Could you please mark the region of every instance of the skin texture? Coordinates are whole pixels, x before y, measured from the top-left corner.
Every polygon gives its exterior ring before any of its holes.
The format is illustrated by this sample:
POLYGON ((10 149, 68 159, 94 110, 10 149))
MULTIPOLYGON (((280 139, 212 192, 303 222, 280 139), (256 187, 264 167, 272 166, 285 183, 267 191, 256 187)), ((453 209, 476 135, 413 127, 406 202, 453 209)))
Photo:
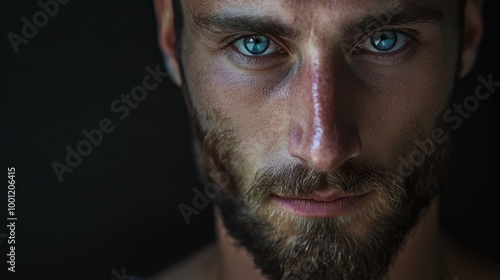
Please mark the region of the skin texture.
POLYGON ((473 9, 460 34, 458 5, 452 1, 253 1, 182 1, 183 31, 176 34, 171 1, 158 1, 157 8, 161 28, 160 40, 173 80, 181 86, 192 118, 203 179, 211 171, 213 180, 221 186, 221 192, 215 201, 221 228, 250 255, 261 272, 270 279, 379 279, 385 275, 405 239, 436 194, 447 158, 448 140, 439 145, 408 174, 401 174, 401 158, 408 159, 418 147, 414 140, 432 139, 433 128, 448 128, 442 118, 458 75, 465 75, 470 67, 482 31, 473 9), (292 197, 307 195, 319 191, 339 191, 345 194, 369 194, 361 204, 345 215, 325 218, 312 218, 299 216, 283 208, 272 199, 273 195, 292 197), (381 54, 374 51, 369 38, 379 30, 397 30, 403 43, 399 50, 381 54), (248 56, 237 42, 242 36, 265 34, 272 42, 264 56, 248 56), (402 18, 412 21, 390 23, 402 18))

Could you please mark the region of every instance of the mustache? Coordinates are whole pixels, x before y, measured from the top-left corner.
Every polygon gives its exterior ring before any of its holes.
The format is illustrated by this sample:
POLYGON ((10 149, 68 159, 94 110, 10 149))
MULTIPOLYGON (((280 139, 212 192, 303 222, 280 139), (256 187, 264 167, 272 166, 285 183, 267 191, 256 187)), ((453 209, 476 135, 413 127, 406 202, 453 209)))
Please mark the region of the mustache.
POLYGON ((404 190, 400 182, 396 180, 395 174, 375 163, 368 163, 358 160, 350 159, 334 170, 330 172, 325 172, 319 171, 302 164, 294 164, 284 165, 259 170, 254 177, 252 184, 245 196, 255 199, 265 198, 271 194, 282 196, 306 196, 311 194, 316 191, 331 191, 335 190, 355 194, 361 194, 371 190, 379 189, 388 192, 400 192, 404 190))

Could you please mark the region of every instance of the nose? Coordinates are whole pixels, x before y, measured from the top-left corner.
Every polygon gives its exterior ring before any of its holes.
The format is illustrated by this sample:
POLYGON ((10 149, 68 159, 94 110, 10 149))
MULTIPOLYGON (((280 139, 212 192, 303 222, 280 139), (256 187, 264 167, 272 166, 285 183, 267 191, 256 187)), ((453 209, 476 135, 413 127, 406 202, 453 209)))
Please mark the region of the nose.
POLYGON ((289 135, 288 150, 289 154, 316 170, 328 172, 336 168, 349 158, 359 156, 361 149, 361 141, 355 122, 356 117, 353 92, 349 92, 349 80, 343 72, 335 67, 331 59, 315 59, 305 65, 299 72, 293 90, 292 120, 289 135), (321 61, 328 61, 327 64, 321 61))

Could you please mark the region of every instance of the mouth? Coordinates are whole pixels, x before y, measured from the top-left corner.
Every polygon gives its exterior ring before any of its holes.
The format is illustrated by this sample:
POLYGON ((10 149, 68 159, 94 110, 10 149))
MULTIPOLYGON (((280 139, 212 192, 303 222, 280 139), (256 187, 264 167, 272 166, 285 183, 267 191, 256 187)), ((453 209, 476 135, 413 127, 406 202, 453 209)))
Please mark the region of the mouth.
POLYGON ((350 194, 338 191, 330 191, 328 192, 316 192, 305 197, 289 197, 274 195, 272 195, 272 201, 279 205, 282 208, 296 215, 309 218, 322 218, 335 217, 347 215, 359 207, 371 196, 372 192, 369 192, 361 194, 350 194))

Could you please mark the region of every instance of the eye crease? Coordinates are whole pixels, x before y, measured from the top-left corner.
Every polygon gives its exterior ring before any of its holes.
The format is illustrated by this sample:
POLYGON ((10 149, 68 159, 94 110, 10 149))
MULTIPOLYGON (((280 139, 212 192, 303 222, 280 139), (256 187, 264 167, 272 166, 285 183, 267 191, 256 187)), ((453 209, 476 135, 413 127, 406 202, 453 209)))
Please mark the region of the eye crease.
MULTIPOLYGON (((410 40, 409 36, 400 31, 392 30, 381 30, 372 33, 367 39, 357 46, 358 49, 364 51, 383 54, 385 53, 389 54, 392 52, 396 52, 405 47, 410 40)), ((251 35, 246 35, 240 38, 233 43, 233 47, 237 51, 244 55, 254 57, 261 57, 274 54, 280 52, 282 49, 267 36, 258 34, 251 35)))

